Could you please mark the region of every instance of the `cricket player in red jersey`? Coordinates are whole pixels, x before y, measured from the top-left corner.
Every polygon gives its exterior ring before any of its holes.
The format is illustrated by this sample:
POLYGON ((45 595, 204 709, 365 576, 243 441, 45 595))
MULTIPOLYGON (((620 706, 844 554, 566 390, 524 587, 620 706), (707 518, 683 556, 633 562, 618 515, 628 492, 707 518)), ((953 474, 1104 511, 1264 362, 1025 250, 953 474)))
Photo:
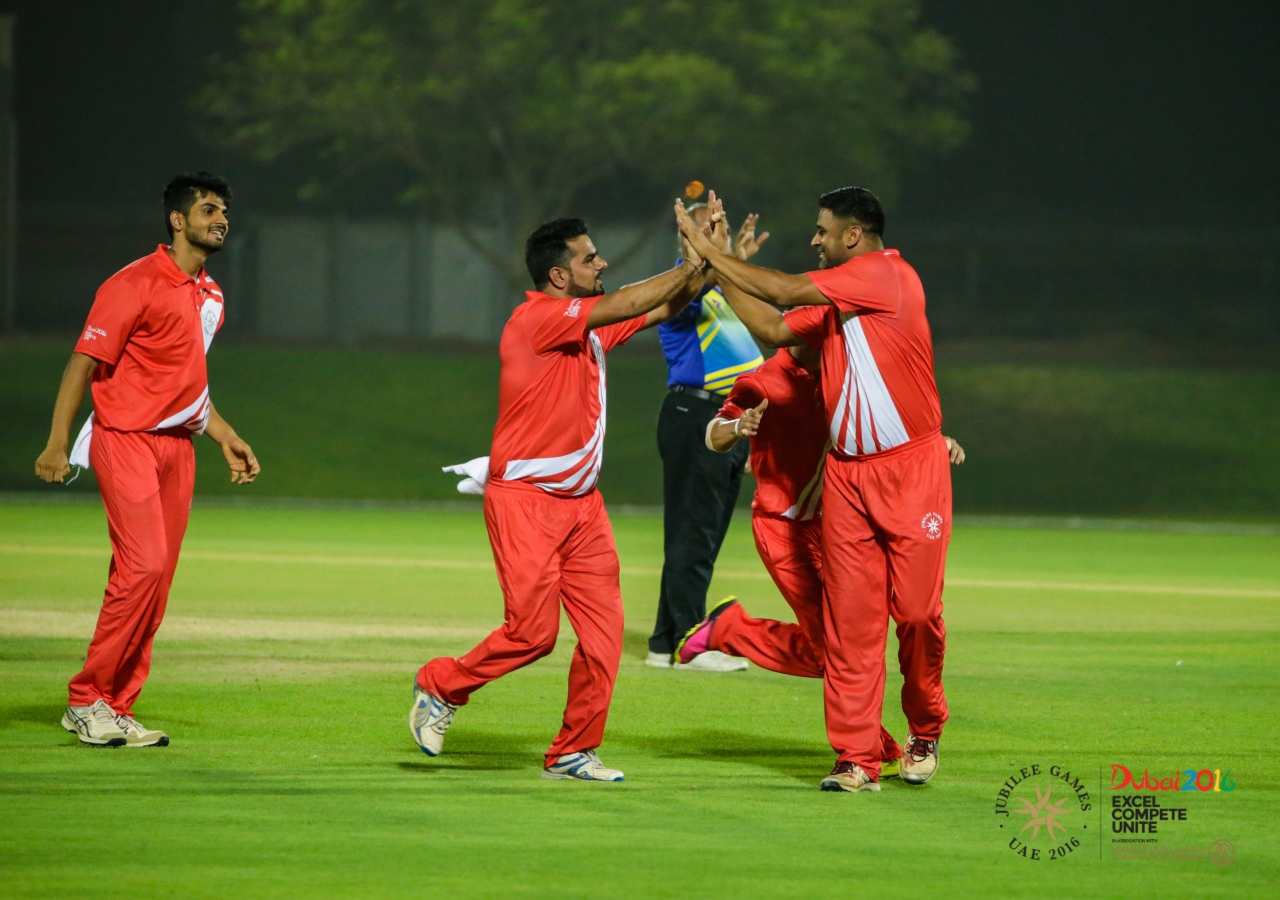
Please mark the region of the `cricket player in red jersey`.
POLYGON ((163 732, 143 727, 131 713, 149 672, 153 638, 162 620, 189 515, 195 470, 192 434, 206 433, 221 445, 235 484, 251 483, 261 470, 253 452, 217 412, 210 398, 205 355, 224 318, 222 292, 203 267, 207 257, 221 249, 228 233, 227 206, 232 194, 224 179, 202 172, 173 178, 164 193, 166 223, 172 243, 118 271, 99 288, 84 329, 61 380, 48 445, 36 462, 36 474, 46 482, 63 482, 73 463, 94 468, 107 516, 113 553, 104 601, 83 669, 69 684, 69 706, 61 724, 86 744, 101 746, 166 746, 170 740, 163 732), (94 410, 68 459, 69 432, 90 380, 94 410))
POLYGON ((826 467, 823 534, 825 670, 824 699, 828 737, 839 759, 821 789, 837 791, 878 791, 881 756, 880 724, 885 676, 884 657, 888 616, 895 618, 903 678, 902 703, 909 727, 900 770, 904 782, 923 785, 936 774, 940 734, 948 715, 941 677, 946 643, 941 598, 951 523, 951 487, 923 288, 915 271, 882 241, 884 215, 878 200, 867 189, 848 187, 823 195, 813 244, 819 251, 819 271, 796 276, 754 266, 720 253, 679 209, 680 228, 693 247, 716 271, 737 314, 759 340, 772 346, 810 345, 821 350, 823 391, 832 447, 826 467), (771 304, 795 308, 783 315, 771 304))
MULTIPOLYGON (((744 657, 771 671, 804 677, 824 677, 823 588, 821 553, 821 500, 824 463, 830 443, 820 384, 820 353, 806 344, 782 349, 761 367, 740 379, 707 430, 707 447, 723 453, 743 439, 750 439, 752 469, 758 484, 753 503, 752 529, 758 551, 778 589, 796 615, 798 624, 749 617, 734 597, 722 601, 684 638, 677 652, 681 659, 709 649, 744 657)), ((901 748, 887 731, 881 727, 881 778, 897 776, 901 748)), ((963 463, 963 448, 946 437, 952 463, 963 463)))
POLYGON ((606 267, 580 219, 560 219, 539 227, 527 240, 525 261, 535 288, 511 316, 502 333, 499 409, 484 492, 484 512, 505 606, 505 623, 463 657, 431 659, 417 674, 409 729, 422 751, 437 756, 456 711, 481 686, 550 654, 558 637, 561 602, 578 637, 570 668, 567 704, 561 729, 545 755, 544 778, 610 782, 623 780, 623 772, 605 767, 598 757, 622 649, 623 618, 618 559, 610 522, 596 484, 602 461, 606 416, 605 355, 642 329, 676 316, 703 285, 702 260, 692 253, 677 269, 604 295, 601 275, 606 267))

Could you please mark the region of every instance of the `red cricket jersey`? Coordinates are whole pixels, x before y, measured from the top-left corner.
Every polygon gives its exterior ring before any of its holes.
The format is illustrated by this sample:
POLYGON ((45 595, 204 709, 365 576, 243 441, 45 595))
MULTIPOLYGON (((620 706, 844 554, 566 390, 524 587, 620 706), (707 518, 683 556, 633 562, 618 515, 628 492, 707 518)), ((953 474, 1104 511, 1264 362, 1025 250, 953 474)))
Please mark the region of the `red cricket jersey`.
POLYGON ((768 398, 758 433, 751 439, 751 466, 758 484, 751 506, 756 513, 800 520, 812 519, 820 510, 825 457, 830 446, 821 387, 815 378, 797 362, 788 350, 784 348, 752 372, 739 377, 717 417, 732 421, 739 418, 747 408, 754 408, 768 398))
POLYGON ((560 299, 529 290, 526 301, 514 310, 502 333, 500 345, 501 368, 499 410, 490 457, 490 471, 492 479, 526 482, 558 497, 580 497, 594 489, 601 465, 606 416, 606 352, 620 345, 644 327, 645 315, 587 332, 587 318, 601 297, 560 299))
POLYGON ((808 273, 808 277, 835 306, 813 305, 791 310, 786 315, 787 326, 798 336, 822 352, 824 392, 834 453, 847 457, 875 454, 940 431, 942 416, 934 375, 931 335, 925 312, 925 295, 917 273, 894 249, 864 253, 837 267, 808 273))
POLYGON ((162 243, 153 254, 133 262, 104 282, 97 292, 75 351, 99 360, 91 385, 95 420, 105 428, 126 432, 154 431, 181 425, 201 433, 207 423, 210 407, 205 352, 224 321, 223 293, 203 268, 194 279, 178 268, 162 243))

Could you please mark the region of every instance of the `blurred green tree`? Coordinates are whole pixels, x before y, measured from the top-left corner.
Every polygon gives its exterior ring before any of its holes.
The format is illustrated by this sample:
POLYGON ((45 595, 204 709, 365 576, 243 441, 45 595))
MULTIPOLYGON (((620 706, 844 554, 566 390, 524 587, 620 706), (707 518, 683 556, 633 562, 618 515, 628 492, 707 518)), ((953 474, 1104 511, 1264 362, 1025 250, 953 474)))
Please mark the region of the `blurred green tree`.
MULTIPOLYGON (((920 26, 917 0, 453 0, 242 0, 241 47, 195 99, 205 122, 210 111, 229 127, 219 137, 265 161, 318 153, 334 173, 388 165, 403 173, 401 196, 456 232, 515 286, 525 283, 518 239, 494 246, 474 225, 480 202, 498 200, 508 235, 521 237, 541 222, 566 212, 585 191, 608 185, 665 197, 693 177, 768 206, 771 219, 811 215, 817 193, 846 183, 865 183, 890 196, 899 174, 915 160, 952 149, 966 136, 961 102, 973 84, 946 38, 920 26)), ((314 191, 318 182, 308 177, 301 192, 314 191)))

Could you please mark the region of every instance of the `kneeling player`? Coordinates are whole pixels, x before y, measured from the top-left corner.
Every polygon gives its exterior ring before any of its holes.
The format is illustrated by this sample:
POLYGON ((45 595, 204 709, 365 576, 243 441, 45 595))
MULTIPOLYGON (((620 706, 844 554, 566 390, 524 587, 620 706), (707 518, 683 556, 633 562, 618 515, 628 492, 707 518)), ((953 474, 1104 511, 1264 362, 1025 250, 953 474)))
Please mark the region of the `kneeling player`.
MULTIPOLYGON (((759 484, 753 501, 752 529, 758 552, 781 594, 794 611, 799 624, 750 617, 732 597, 717 605, 703 622, 688 633, 677 651, 681 660, 707 650, 718 650, 748 659, 771 671, 804 677, 823 678, 824 633, 821 534, 821 502, 823 471, 829 440, 821 389, 819 352, 809 346, 784 348, 757 370, 739 379, 718 415, 708 426, 706 439, 709 449, 724 453, 745 437, 751 440, 751 468, 759 484)), ((901 747, 881 725, 881 778, 898 776, 901 747)), ((946 437, 952 463, 964 462, 963 448, 946 437)))

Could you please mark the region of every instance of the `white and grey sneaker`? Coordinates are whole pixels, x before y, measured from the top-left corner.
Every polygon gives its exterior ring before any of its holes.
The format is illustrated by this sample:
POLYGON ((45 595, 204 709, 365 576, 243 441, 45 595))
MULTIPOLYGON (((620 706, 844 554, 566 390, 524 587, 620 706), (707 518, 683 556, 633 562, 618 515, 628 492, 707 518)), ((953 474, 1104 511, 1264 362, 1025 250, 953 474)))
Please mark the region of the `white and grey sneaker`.
POLYGON ((729 672, 745 670, 750 666, 747 660, 731 656, 720 651, 710 650, 701 653, 695 656, 687 663, 674 662, 673 668, 685 670, 692 670, 716 672, 729 672))
POLYGON ((594 750, 588 750, 561 756, 555 764, 544 768, 542 775, 544 779, 559 780, 574 779, 586 781, 607 782, 620 782, 624 780, 624 775, 621 771, 605 767, 594 750))
POLYGON ((649 651, 644 661, 645 666, 661 668, 671 668, 674 654, 668 653, 661 653, 649 651))
POLYGON ((126 736, 126 746, 133 747, 168 746, 169 738, 163 731, 148 729, 130 715, 117 715, 115 719, 117 724, 126 736))
POLYGON ((69 706, 60 723, 67 731, 77 734, 81 743, 93 746, 106 746, 117 747, 127 744, 127 736, 117 723, 115 713, 107 703, 100 699, 90 706, 69 706))
POLYGON ((901 761, 901 780, 906 784, 920 785, 928 783, 936 773, 939 765, 939 756, 938 741, 921 739, 909 734, 904 746, 901 761))
POLYGON ((441 753, 445 733, 452 722, 458 706, 447 703, 424 690, 414 682, 414 703, 410 713, 409 725, 415 741, 424 753, 433 758, 441 753))

